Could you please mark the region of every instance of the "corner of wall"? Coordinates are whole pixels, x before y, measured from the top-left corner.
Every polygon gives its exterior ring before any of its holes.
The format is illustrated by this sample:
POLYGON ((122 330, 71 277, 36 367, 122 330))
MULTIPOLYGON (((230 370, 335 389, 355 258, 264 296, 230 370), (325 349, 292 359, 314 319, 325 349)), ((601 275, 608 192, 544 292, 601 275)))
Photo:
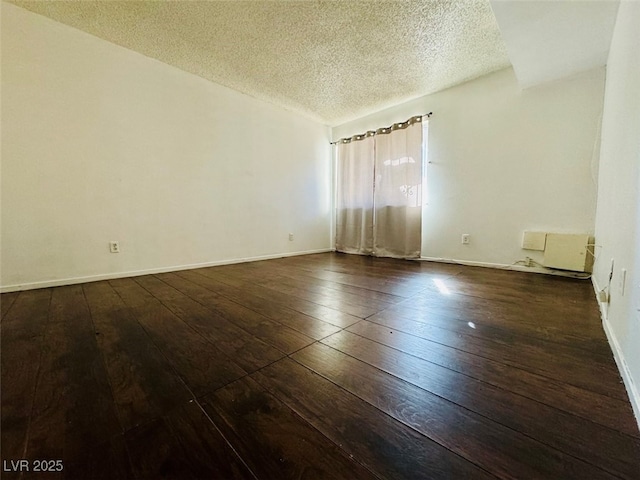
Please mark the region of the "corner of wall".
POLYGON ((592 277, 592 282, 600 311, 604 331, 613 354, 616 365, 620 373, 629 397, 630 402, 639 428, 640 430, 640 393, 633 380, 631 372, 626 361, 622 350, 607 317, 608 306, 598 298, 598 293, 601 289, 595 277, 592 277))

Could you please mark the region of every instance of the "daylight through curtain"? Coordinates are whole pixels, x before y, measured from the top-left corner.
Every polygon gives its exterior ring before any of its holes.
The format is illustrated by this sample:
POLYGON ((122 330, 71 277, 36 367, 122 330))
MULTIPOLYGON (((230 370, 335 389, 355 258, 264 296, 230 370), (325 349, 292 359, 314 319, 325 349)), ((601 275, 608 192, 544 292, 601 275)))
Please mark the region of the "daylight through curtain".
POLYGON ((423 128, 421 122, 415 122, 404 128, 392 129, 391 133, 375 136, 374 239, 374 254, 378 256, 409 258, 420 257, 421 247, 422 213, 422 138, 423 128))
POLYGON ((421 244, 422 212, 423 132, 422 117, 414 117, 408 121, 343 140, 337 144, 337 180, 336 249, 342 252, 406 258, 420 257, 421 244))

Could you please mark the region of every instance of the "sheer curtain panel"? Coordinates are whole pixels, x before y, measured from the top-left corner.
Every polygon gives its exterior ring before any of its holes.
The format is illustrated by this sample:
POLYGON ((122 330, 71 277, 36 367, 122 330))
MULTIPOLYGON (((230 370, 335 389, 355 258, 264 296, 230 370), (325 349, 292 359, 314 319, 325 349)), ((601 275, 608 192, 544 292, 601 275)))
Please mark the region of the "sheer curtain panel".
POLYGON ((412 258, 419 257, 421 252, 423 158, 423 124, 415 118, 401 124, 397 124, 390 128, 390 132, 375 135, 374 236, 374 255, 391 257, 412 258))
POLYGON ((348 253, 373 254, 373 226, 374 204, 373 188, 374 178, 374 136, 366 136, 361 140, 345 143, 341 142, 337 144, 337 176, 336 251, 348 253))

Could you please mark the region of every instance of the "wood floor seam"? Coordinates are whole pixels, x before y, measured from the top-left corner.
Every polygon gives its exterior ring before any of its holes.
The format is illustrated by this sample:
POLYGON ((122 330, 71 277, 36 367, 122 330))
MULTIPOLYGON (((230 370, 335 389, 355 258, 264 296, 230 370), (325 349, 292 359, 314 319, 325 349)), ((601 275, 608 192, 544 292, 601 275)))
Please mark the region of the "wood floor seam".
MULTIPOLYGON (((523 395, 519 393, 499 385, 494 384, 486 381, 480 378, 478 378, 466 372, 462 372, 455 370, 451 370, 453 371, 473 379, 493 386, 510 392, 518 394, 524 397, 534 401, 541 401, 537 399, 530 396, 523 395)), ((349 332, 354 334, 370 340, 381 345, 386 346, 407 354, 408 355, 421 359, 422 357, 416 355, 410 352, 406 352, 380 342, 368 338, 361 335, 356 332, 349 332)), ((580 416, 583 420, 599 424, 597 425, 607 426, 596 422, 584 416, 580 416)), ((551 408, 558 408, 557 406, 549 403, 539 402, 551 408)), ((635 435, 631 434, 626 434, 633 438, 640 438, 640 434, 636 433, 635 435)), ((572 412, 567 411, 566 413, 576 415, 572 412)), ((615 431, 619 431, 612 427, 608 427, 615 431)), ((440 365, 444 368, 450 369, 449 367, 440 365)), ((532 375, 540 376, 536 372, 532 375)), ((348 328, 344 328, 345 331, 349 331, 348 328)), ((616 397, 612 399, 617 401, 616 397)), ((509 367, 512 368, 518 368, 516 367, 509 367)), ((580 388, 579 386, 574 388, 580 388)))
MULTIPOLYGON (((91 310, 88 306, 89 304, 87 300, 86 295, 84 288, 82 288, 82 291, 85 302, 87 305, 89 314, 89 318, 93 327, 94 331, 97 335, 98 330, 96 327, 91 310)), ((111 397, 112 400, 115 404, 115 397, 112 383, 110 378, 107 375, 107 380, 109 385, 111 397)), ((102 365, 105 371, 107 370, 106 363, 104 357, 104 353, 100 350, 100 357, 102 365)), ((125 433, 123 425, 120 425, 121 434, 125 433)))
MULTIPOLYGON (((246 327, 243 327, 241 321, 235 321, 232 319, 227 317, 223 314, 224 317, 239 328, 243 330, 248 334, 251 335, 256 336, 251 330, 246 327)), ((212 312, 212 313, 216 313, 207 305, 202 303, 196 299, 194 299, 186 295, 185 294, 186 297, 195 302, 199 304, 204 308, 212 312)), ((285 355, 289 352, 283 350, 276 345, 270 345, 274 348, 278 350, 285 355)), ((172 286, 168 284, 167 284, 170 288, 174 289, 179 292, 180 291, 176 289, 172 286)), ((228 300, 231 302, 239 306, 242 306, 231 300, 228 300)), ((164 304, 161 299, 157 299, 159 301, 164 304)), ((162 279, 158 280, 161 281, 166 284, 162 279)), ((151 293, 153 296, 152 292, 148 292, 151 293)))
MULTIPOLYGON (((10 296, 10 300, 8 308, 3 305, 2 306, 2 317, 1 315, 2 320, 10 313, 11 309, 17 300, 20 294, 20 292, 16 292, 16 293, 10 296)), ((9 294, 3 294, 6 295, 11 295, 9 294)), ((1 324, 1 319, 0 322, 1 324)))
POLYGON ((36 371, 35 380, 31 401, 29 418, 24 439, 24 449, 22 453, 22 458, 26 458, 27 450, 29 442, 34 404, 35 404, 34 399, 38 388, 38 384, 41 380, 40 375, 42 362, 43 350, 44 346, 43 343, 45 339, 46 327, 48 323, 51 306, 52 295, 51 294, 51 289, 47 289, 49 293, 49 302, 47 312, 47 319, 42 328, 39 341, 40 353, 38 357, 38 365, 36 371))
MULTIPOLYGON (((410 336, 423 339, 429 342, 431 342, 466 353, 466 354, 489 360, 499 362, 495 358, 477 353, 472 352, 456 346, 449 345, 449 344, 428 339, 416 334, 396 329, 390 329, 392 330, 396 330, 410 336)), ((515 365, 509 362, 500 362, 507 366, 521 370, 543 377, 555 380, 557 380, 556 378, 549 376, 548 371, 526 368, 522 366, 515 365)), ((568 384, 578 388, 589 390, 602 395, 609 396, 609 394, 605 392, 598 392, 585 387, 585 386, 567 381, 568 384)), ((385 325, 372 322, 385 328, 389 328, 385 325)), ((614 399, 618 397, 610 397, 614 399)))
MULTIPOLYGON (((538 443, 543 444, 552 449, 557 449, 565 454, 583 462, 591 464, 595 468, 602 470, 617 476, 616 472, 599 466, 595 463, 590 461, 588 457, 580 457, 566 450, 560 449, 549 442, 527 433, 512 426, 495 419, 481 412, 472 409, 467 406, 454 401, 448 398, 427 390, 418 385, 412 384, 424 391, 437 396, 446 402, 450 402, 460 408, 466 410, 471 413, 482 417, 489 421, 494 422, 514 432, 525 436, 538 443)), ((369 364, 374 368, 401 380, 408 381, 396 376, 393 374, 381 369, 374 365, 369 364)), ((346 353, 345 354, 357 360, 363 361, 356 357, 346 353)), ((315 371, 320 375, 324 377, 322 373, 315 371)), ((412 426, 405 423, 408 427, 413 428, 412 426)), ((605 425, 603 428, 611 428, 605 425)), ((611 432, 616 432, 612 428, 611 432)), ((623 432, 619 434, 625 435, 623 432)), ((520 395, 516 393, 515 395, 520 395)), ((373 406, 377 408, 374 404, 373 406)))

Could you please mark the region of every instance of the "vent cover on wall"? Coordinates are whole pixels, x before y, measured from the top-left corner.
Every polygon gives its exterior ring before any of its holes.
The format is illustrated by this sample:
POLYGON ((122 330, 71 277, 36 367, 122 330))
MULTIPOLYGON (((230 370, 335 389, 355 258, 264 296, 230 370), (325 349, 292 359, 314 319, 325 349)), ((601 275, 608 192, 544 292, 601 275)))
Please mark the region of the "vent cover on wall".
POLYGON ((559 234, 547 233, 543 265, 547 267, 573 271, 586 272, 590 272, 593 264, 592 243, 592 238, 586 234, 559 234))

